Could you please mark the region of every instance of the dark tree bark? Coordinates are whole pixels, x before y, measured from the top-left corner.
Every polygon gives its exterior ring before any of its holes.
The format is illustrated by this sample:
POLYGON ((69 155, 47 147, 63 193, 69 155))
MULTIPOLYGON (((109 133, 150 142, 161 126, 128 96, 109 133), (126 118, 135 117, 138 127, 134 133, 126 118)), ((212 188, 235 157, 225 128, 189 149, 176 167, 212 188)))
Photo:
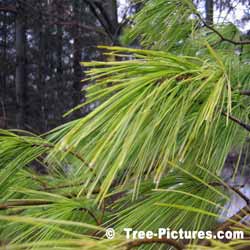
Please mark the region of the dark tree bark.
MULTIPOLYGON (((44 0, 39 1, 29 0, 5 0, 0 2, 0 44, 1 59, 0 84, 0 117, 3 117, 3 106, 8 116, 8 127, 22 128, 31 130, 35 132, 45 131, 58 125, 64 121, 63 113, 85 100, 85 93, 80 90, 85 83, 80 83, 84 76, 83 69, 79 63, 82 61, 102 58, 98 50, 97 54, 94 47, 98 44, 118 44, 119 29, 117 10, 117 0, 44 0), (6 24, 4 24, 4 15, 6 15, 6 24), (6 40, 3 35, 7 34, 6 40)), ((76 112, 76 118, 84 115, 93 108, 89 105, 86 109, 76 112)), ((75 118, 73 114, 65 119, 69 120, 75 118)))
POLYGON ((25 55, 25 47, 26 39, 25 26, 24 9, 22 5, 22 2, 17 0, 16 9, 17 9, 16 20, 16 74, 15 78, 16 92, 17 115, 16 118, 17 126, 19 129, 23 129, 25 125, 25 108, 27 100, 26 90, 25 69, 25 64, 26 60, 25 55))
POLYGON ((39 38, 38 36, 39 42, 39 53, 38 78, 38 84, 40 109, 41 119, 40 130, 44 133, 47 129, 47 118, 46 112, 45 92, 46 94, 45 87, 45 80, 46 70, 45 72, 46 64, 46 58, 45 45, 46 33, 45 28, 43 22, 44 22, 42 14, 41 15, 42 10, 42 6, 41 2, 39 8, 40 6, 39 31, 39 38))
MULTIPOLYGON (((61 97, 62 98, 63 96, 63 88, 64 90, 63 81, 63 64, 62 60, 63 52, 63 28, 61 24, 60 23, 56 25, 56 85, 55 96, 55 100, 57 100, 57 108, 58 122, 61 123, 62 121, 62 114, 63 110, 61 97)), ((64 10, 62 6, 62 1, 60 0, 56 0, 55 3, 55 11, 56 15, 62 17, 63 19, 64 11, 64 10)))
POLYGON ((111 26, 111 30, 114 34, 118 26, 118 16, 117 9, 118 11, 117 1, 115 0, 105 0, 103 6, 105 7, 103 8, 107 13, 108 14, 107 18, 109 18, 109 22, 111 26))
POLYGON ((214 4, 213 0, 206 0, 205 6, 206 16, 206 23, 209 25, 213 25, 214 11, 214 4))
MULTIPOLYGON (((74 93, 73 94, 73 105, 76 106, 81 103, 81 85, 82 71, 80 63, 81 61, 81 43, 80 32, 79 28, 76 24, 73 28, 73 36, 74 40, 73 53, 73 64, 74 72, 73 89, 74 93)), ((73 4, 74 20, 77 23, 80 19, 80 1, 78 0, 74 0, 73 4)), ((76 118, 80 117, 80 112, 79 110, 74 113, 76 118)))
POLYGON ((1 100, 0 122, 0 128, 6 128, 7 126, 7 122, 6 105, 6 97, 7 93, 6 78, 7 67, 8 65, 6 64, 7 56, 6 58, 7 42, 7 29, 6 24, 7 26, 6 19, 6 12, 4 12, 3 17, 3 53, 1 58, 2 60, 1 65, 3 68, 2 72, 1 73, 1 93, 0 91, 1 96, 1 100))
POLYGON ((111 28, 111 30, 113 38, 112 45, 119 45, 118 36, 119 38, 120 29, 119 31, 118 14, 118 9, 117 0, 107 0, 106 2, 106 6, 104 6, 104 9, 107 10, 108 15, 109 17, 111 28))

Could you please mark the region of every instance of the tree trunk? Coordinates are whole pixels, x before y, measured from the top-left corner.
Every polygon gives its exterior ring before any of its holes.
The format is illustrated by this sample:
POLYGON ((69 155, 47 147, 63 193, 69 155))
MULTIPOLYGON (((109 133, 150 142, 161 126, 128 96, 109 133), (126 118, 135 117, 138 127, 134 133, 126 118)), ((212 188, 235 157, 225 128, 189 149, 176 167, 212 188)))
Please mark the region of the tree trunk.
POLYGON ((40 110, 40 114, 41 116, 40 121, 40 125, 39 130, 40 128, 41 132, 46 132, 47 130, 47 114, 45 113, 46 109, 45 94, 46 93, 45 88, 45 81, 46 69, 45 71, 46 63, 46 57, 45 46, 46 32, 45 27, 43 23, 42 9, 42 5, 40 2, 40 14, 39 23, 40 25, 38 38, 39 40, 39 52, 38 79, 38 83, 40 110))
POLYGON ((7 128, 7 122, 6 105, 6 101, 7 89, 6 82, 7 68, 8 66, 6 62, 7 59, 6 54, 7 38, 6 17, 6 11, 3 15, 3 51, 2 62, 1 64, 3 68, 1 75, 1 99, 0 124, 0 128, 7 128))
POLYGON ((17 117, 16 115, 17 128, 22 129, 24 128, 25 124, 25 115, 26 93, 25 69, 25 44, 26 40, 25 27, 25 23, 22 2, 21 2, 17 0, 17 4, 16 9, 17 9, 16 22, 16 75, 15 79, 16 91, 17 117))
MULTIPOLYGON (((63 92, 64 88, 63 83, 63 64, 62 60, 63 48, 63 29, 61 24, 60 23, 56 25, 56 42, 57 40, 56 47, 56 82, 55 99, 58 103, 57 106, 57 122, 61 123, 62 122, 63 104, 62 106, 63 100, 62 101, 63 96, 63 92)), ((56 0, 55 3, 55 12, 57 16, 63 17, 64 13, 64 11, 62 7, 62 1, 60 0, 56 0)))
POLYGON ((213 0, 206 0, 205 6, 206 16, 206 23, 209 25, 213 25, 214 9, 214 4, 213 0))
MULTIPOLYGON (((73 63, 74 73, 73 92, 73 103, 74 107, 81 103, 81 80, 82 72, 80 63, 81 61, 81 42, 79 28, 76 24, 73 28, 74 45, 73 50, 73 63)), ((79 0, 74 0, 73 6, 74 16, 74 22, 78 23, 80 19, 80 4, 79 0)), ((81 114, 79 110, 74 112, 76 118, 80 117, 81 114)))

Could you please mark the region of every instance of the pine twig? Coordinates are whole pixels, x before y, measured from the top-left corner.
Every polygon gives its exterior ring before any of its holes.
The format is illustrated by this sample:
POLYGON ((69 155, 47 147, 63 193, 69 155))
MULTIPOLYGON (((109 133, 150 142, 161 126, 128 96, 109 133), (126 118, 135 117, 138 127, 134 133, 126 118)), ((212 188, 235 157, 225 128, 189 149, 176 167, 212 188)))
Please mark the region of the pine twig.
POLYGON ((250 199, 238 189, 234 187, 230 186, 230 189, 240 196, 246 203, 249 207, 250 205, 250 199))
POLYGON ((240 197, 245 201, 247 205, 250 205, 250 198, 249 198, 237 188, 233 186, 226 184, 228 183, 220 182, 213 182, 209 184, 211 185, 222 186, 226 188, 226 189, 230 189, 232 191, 240 197))
POLYGON ((53 203, 53 202, 41 200, 19 200, 17 201, 11 201, 3 203, 0 204, 0 210, 6 210, 12 208, 26 206, 31 206, 48 205, 53 203))
MULTIPOLYGON (((61 150, 66 153, 69 153, 70 154, 79 160, 88 167, 88 169, 92 172, 94 172, 94 170, 86 160, 78 153, 72 150, 66 149, 61 150)), ((31 146, 35 147, 35 146, 39 147, 40 146, 46 148, 53 149, 55 146, 52 144, 34 144, 31 146)))
POLYGON ((212 31, 220 37, 221 41, 223 41, 231 43, 235 45, 246 45, 250 44, 250 40, 246 40, 238 41, 232 40, 228 38, 224 37, 224 35, 223 35, 216 29, 212 26, 207 23, 201 16, 199 13, 195 13, 195 14, 205 27, 206 27, 212 31))
POLYGON ((221 224, 216 228, 216 231, 224 231, 230 228, 238 223, 244 218, 249 215, 250 215, 250 206, 248 205, 247 205, 241 209, 235 214, 227 220, 221 224))
POLYGON ((240 93, 240 95, 250 96, 250 90, 242 90, 238 93, 240 93))
POLYGON ((249 132, 250 132, 250 125, 245 123, 239 119, 229 114, 227 114, 227 113, 223 111, 222 114, 223 115, 227 117, 232 121, 239 125, 249 132))

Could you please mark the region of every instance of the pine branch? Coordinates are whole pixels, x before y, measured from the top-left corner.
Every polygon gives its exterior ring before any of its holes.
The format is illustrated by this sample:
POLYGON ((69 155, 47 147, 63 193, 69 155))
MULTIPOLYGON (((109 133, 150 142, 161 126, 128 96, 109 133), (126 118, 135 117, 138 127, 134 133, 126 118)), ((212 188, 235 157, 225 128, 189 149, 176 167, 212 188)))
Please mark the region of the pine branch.
POLYGON ((95 215, 93 212, 86 208, 83 208, 79 210, 84 211, 88 213, 94 220, 96 224, 96 225, 100 225, 101 224, 99 220, 95 215))
POLYGON ((224 231, 231 228, 233 226, 240 222, 242 219, 249 215, 250 215, 250 206, 248 205, 247 205, 241 209, 235 214, 227 220, 221 224, 216 228, 216 231, 224 231))
POLYGON ((67 184, 66 184, 55 186, 43 188, 42 191, 52 191, 56 190, 69 188, 81 186, 85 184, 85 182, 79 182, 81 183, 67 184))
POLYGON ((230 186, 230 189, 240 196, 246 203, 249 207, 250 205, 250 199, 238 189, 234 187, 230 186))
POLYGON ((141 245, 150 244, 158 243, 161 244, 165 244, 173 247, 178 250, 182 250, 184 249, 184 245, 180 242, 176 241, 172 239, 164 238, 161 239, 157 238, 153 238, 151 239, 143 239, 131 241, 128 243, 127 244, 127 250, 134 249, 132 248, 143 246, 141 245))
POLYGON ((226 187, 224 188, 229 189, 239 196, 245 201, 247 205, 250 205, 250 198, 249 198, 244 194, 237 188, 233 186, 226 184, 228 183, 220 182, 213 182, 211 183, 210 184, 210 185, 221 186, 226 187))
POLYGON ((250 125, 245 123, 237 118, 229 114, 227 114, 227 113, 223 111, 222 114, 223 115, 229 118, 229 119, 237 124, 242 127, 249 132, 250 132, 250 125))
MULTIPOLYGON (((72 150, 66 149, 61 150, 66 153, 68 153, 75 157, 87 166, 90 171, 93 172, 94 170, 84 158, 78 153, 72 150)), ((53 144, 34 144, 31 146, 36 147, 34 146, 39 146, 52 149, 55 147, 53 144)))
MULTIPOLYGON (((71 184, 60 185, 56 186, 49 187, 45 187, 39 190, 40 191, 45 191, 49 192, 58 190, 63 189, 77 187, 84 185, 86 183, 84 180, 83 182, 71 184)), ((98 194, 100 192, 100 188, 97 188, 93 190, 92 193, 93 194, 98 194)), ((75 196, 76 196, 79 194, 77 193, 75 196)))
MULTIPOLYGON (((0 203, 0 211, 3 210, 11 209, 12 208, 25 207, 34 206, 49 205, 54 203, 53 201, 39 200, 20 200, 16 201, 11 201, 3 203, 0 203)), ((87 212, 94 220, 98 226, 99 224, 100 226, 100 222, 93 212, 86 208, 80 208, 79 210, 87 212)))
POLYGON ((11 201, 3 203, 0 204, 0 210, 6 210, 12 208, 26 206, 31 206, 48 205, 53 203, 53 202, 41 200, 19 200, 17 201, 11 201))
POLYGON ((225 37, 216 29, 212 26, 210 25, 204 20, 203 19, 199 13, 195 13, 195 14, 199 19, 205 27, 206 27, 212 31, 220 37, 221 41, 223 41, 231 43, 235 45, 246 45, 250 44, 250 40, 237 41, 233 40, 230 39, 225 37))
POLYGON ((250 90, 243 90, 239 92, 241 96, 242 95, 250 96, 250 90))

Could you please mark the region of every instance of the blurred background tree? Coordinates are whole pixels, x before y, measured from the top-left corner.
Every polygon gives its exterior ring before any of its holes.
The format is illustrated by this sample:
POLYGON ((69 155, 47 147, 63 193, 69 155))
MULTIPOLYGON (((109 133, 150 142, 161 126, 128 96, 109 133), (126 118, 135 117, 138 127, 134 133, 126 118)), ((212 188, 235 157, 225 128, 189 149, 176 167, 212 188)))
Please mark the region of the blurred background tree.
MULTIPOLYGON (((96 48, 97 44, 118 44, 118 39, 124 20, 120 18, 118 22, 118 13, 123 5, 115 0, 94 1, 90 0, 43 0, 39 1, 29 0, 0 0, 0 65, 1 69, 0 88, 0 127, 28 129, 35 132, 44 132, 65 121, 62 117, 65 112, 85 100, 84 92, 80 92, 83 86, 81 81, 84 77, 80 62, 102 58, 96 48)), ((88 107, 73 116, 85 115, 90 111, 91 107, 88 107)))

